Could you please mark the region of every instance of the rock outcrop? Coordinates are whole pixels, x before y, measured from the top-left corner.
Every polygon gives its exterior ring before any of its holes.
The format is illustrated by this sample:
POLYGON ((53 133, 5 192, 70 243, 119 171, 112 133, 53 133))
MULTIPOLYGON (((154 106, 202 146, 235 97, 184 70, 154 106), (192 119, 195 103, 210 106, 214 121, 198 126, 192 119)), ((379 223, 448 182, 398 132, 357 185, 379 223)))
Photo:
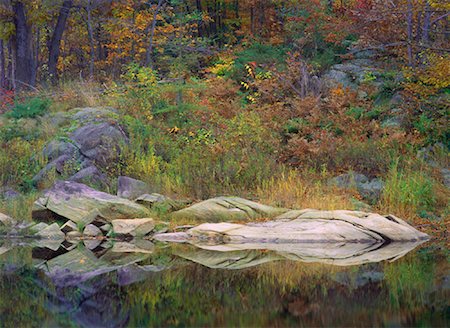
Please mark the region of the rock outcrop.
POLYGON ((116 112, 112 109, 100 108, 84 108, 80 109, 75 109, 64 116, 65 120, 75 122, 79 125, 69 134, 65 138, 51 140, 44 148, 42 152, 43 156, 48 160, 48 164, 32 179, 33 183, 38 186, 44 185, 48 177, 52 174, 59 176, 64 176, 73 181, 105 186, 109 183, 102 171, 110 167, 111 163, 116 163, 120 157, 124 148, 129 142, 127 134, 123 127, 119 123, 116 112))
MULTIPOLYGON (((390 242, 414 242, 428 239, 427 235, 418 231, 404 221, 391 215, 383 216, 378 214, 352 211, 328 211, 306 210, 295 210, 284 213, 274 221, 257 223, 239 224, 223 222, 219 223, 205 223, 191 229, 184 233, 172 234, 174 241, 180 242, 184 237, 185 241, 200 242, 233 243, 354 243, 380 244, 390 242)), ((154 237, 157 239, 170 240, 171 234, 154 237)))

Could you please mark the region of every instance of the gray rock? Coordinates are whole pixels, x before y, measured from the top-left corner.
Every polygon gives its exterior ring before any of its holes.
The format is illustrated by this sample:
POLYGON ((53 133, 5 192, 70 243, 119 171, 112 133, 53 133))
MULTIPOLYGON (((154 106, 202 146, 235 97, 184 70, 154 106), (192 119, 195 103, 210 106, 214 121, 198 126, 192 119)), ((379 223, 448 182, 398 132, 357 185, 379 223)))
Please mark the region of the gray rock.
POLYGON ((66 235, 67 239, 71 240, 72 239, 79 239, 83 237, 83 234, 79 231, 70 231, 66 233, 66 235))
POLYGON ((276 221, 256 222, 245 224, 223 223, 205 223, 191 229, 186 232, 191 239, 204 241, 209 240, 234 244, 239 243, 290 243, 294 242, 321 243, 334 243, 338 242, 353 243, 411 242, 429 239, 427 235, 418 231, 404 221, 392 215, 383 216, 373 213, 340 210, 340 211, 295 210, 279 216, 276 221))
POLYGON ((89 167, 83 169, 77 172, 77 173, 70 177, 69 181, 72 181, 85 184, 92 184, 104 187, 108 185, 108 179, 106 175, 99 171, 97 167, 93 166, 89 166, 89 167))
POLYGON ((129 140, 122 127, 116 123, 102 123, 96 124, 92 123, 81 127, 73 132, 70 137, 76 144, 82 154, 104 169, 110 167, 112 163, 116 163, 120 157, 121 152, 124 146, 128 144, 129 140))
POLYGON ((49 224, 42 222, 39 223, 31 227, 30 228, 30 232, 35 233, 37 233, 41 231, 49 226, 49 224))
POLYGON ((109 222, 116 219, 131 219, 148 216, 148 210, 144 207, 131 201, 112 195, 95 190, 85 185, 70 181, 57 181, 52 188, 46 191, 42 197, 36 201, 33 207, 32 215, 34 219, 51 220, 52 215, 68 219, 78 224, 86 225, 96 220, 101 220, 105 222, 109 222))
POLYGON ((79 231, 77 224, 72 221, 68 220, 62 227, 61 225, 61 231, 62 231, 66 234, 72 231, 79 231))
POLYGON ((380 197, 382 191, 384 187, 384 182, 380 179, 376 178, 371 180, 366 176, 362 174, 353 172, 351 172, 344 174, 340 175, 329 180, 329 183, 343 189, 356 189, 361 196, 367 200, 372 202, 376 202, 380 197))
POLYGON ((368 182, 359 184, 357 187, 359 194, 365 199, 370 201, 374 203, 380 198, 382 191, 384 187, 384 182, 380 179, 375 178, 368 182))
POLYGON ((115 234, 120 235, 143 236, 149 234, 155 228, 155 223, 153 219, 149 218, 141 218, 143 219, 121 220, 114 220, 110 223, 112 223, 113 230, 115 234))
POLYGON ((0 213, 0 227, 1 225, 5 226, 9 226, 15 224, 15 220, 14 220, 10 217, 9 216, 2 213, 0 213))
POLYGON ((62 240, 65 238, 65 234, 61 231, 59 225, 56 223, 54 223, 36 233, 36 236, 39 236, 43 238, 55 240, 62 240))
POLYGON ((151 193, 151 189, 149 185, 142 181, 128 177, 124 176, 118 176, 118 191, 117 195, 124 198, 131 199, 135 199, 140 196, 144 194, 151 193))
POLYGON ((70 113, 72 116, 72 120, 76 121, 83 125, 89 123, 94 123, 112 121, 116 121, 118 114, 116 109, 110 108, 105 108, 99 107, 93 108, 87 107, 89 108, 76 108, 70 111, 70 113))
POLYGON ((10 187, 1 187, 0 190, 0 199, 9 200, 16 199, 14 198, 20 197, 20 193, 10 187))
POLYGON ((54 160, 63 155, 67 155, 71 158, 79 158, 80 154, 78 149, 72 142, 59 140, 52 140, 45 146, 42 152, 45 158, 47 158, 50 162, 54 160))
POLYGON ((442 168, 440 171, 442 176, 444 185, 449 189, 450 189, 450 170, 445 168, 442 168))
POLYGON ((85 228, 83 232, 83 235, 87 237, 95 237, 102 236, 103 234, 101 230, 96 226, 92 224, 88 224, 85 228))
POLYGON ((187 219, 200 222, 240 221, 261 218, 271 218, 281 214, 287 211, 286 209, 272 207, 237 197, 217 197, 199 203, 178 211, 172 213, 172 218, 177 219, 187 219))

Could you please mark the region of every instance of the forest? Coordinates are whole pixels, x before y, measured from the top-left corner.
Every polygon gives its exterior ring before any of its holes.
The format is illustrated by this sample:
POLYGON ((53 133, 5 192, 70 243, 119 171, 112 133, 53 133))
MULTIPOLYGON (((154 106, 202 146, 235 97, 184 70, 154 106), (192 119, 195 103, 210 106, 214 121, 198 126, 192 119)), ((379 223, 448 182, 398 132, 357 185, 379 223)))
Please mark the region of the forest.
POLYGON ((219 195, 240 195, 278 206, 325 209, 371 209, 395 214, 445 235, 448 221, 450 172, 448 168, 450 65, 450 4, 444 0, 161 0, 2 0, 0 6, 0 208, 17 216, 28 217, 36 194, 52 185, 55 180, 74 179, 108 192, 116 193, 118 176, 128 176, 143 181, 162 194, 199 200, 219 195), (71 143, 96 143, 97 133, 110 134, 113 142, 102 144, 101 154, 93 162, 67 152, 71 143), (95 120, 104 131, 79 131, 88 120, 95 120))

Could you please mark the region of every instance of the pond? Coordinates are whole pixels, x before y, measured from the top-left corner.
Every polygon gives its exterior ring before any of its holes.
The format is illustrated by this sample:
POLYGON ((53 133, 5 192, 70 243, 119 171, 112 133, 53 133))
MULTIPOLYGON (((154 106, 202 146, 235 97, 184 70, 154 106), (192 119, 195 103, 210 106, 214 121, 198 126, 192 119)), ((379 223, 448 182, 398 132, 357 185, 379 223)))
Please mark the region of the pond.
POLYGON ((54 245, 25 240, 0 240, 0 326, 9 327, 138 327, 161 326, 243 326, 250 327, 305 326, 448 326, 450 317, 449 308, 449 290, 448 253, 444 246, 429 242, 393 258, 381 260, 372 259, 348 265, 344 262, 320 261, 309 258, 295 258, 283 251, 252 249, 222 252, 185 244, 152 243, 145 240, 132 242, 108 241, 100 245, 86 243, 54 245))

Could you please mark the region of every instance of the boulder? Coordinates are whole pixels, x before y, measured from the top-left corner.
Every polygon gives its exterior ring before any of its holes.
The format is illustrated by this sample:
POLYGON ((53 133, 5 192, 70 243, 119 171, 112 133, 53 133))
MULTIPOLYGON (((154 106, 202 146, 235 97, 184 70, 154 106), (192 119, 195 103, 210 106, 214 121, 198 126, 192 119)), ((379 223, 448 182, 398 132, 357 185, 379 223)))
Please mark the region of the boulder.
POLYGON ((118 176, 118 189, 117 196, 125 198, 130 199, 135 199, 140 196, 144 194, 151 193, 151 189, 149 185, 142 181, 134 179, 129 177, 123 176, 118 176))
POLYGON ((20 196, 20 193, 10 187, 1 187, 0 190, 0 199, 9 200, 11 200, 20 196))
POLYGON ((215 241, 219 243, 314 243, 335 243, 339 242, 350 243, 366 243, 371 244, 391 242, 414 242, 428 239, 427 235, 418 231, 404 221, 392 215, 382 216, 378 214, 353 211, 320 211, 306 209, 308 210, 295 210, 287 212, 277 217, 275 221, 238 224, 224 222, 218 223, 204 223, 185 232, 189 239, 201 241, 215 241))
POLYGON ((103 168, 108 168, 112 163, 116 163, 120 157, 123 148, 129 141, 127 136, 122 127, 115 122, 112 123, 106 122, 104 123, 91 123, 83 126, 74 131, 70 136, 70 139, 74 141, 76 145, 79 149, 82 155, 91 160, 97 165, 103 168))
POLYGON ((155 227, 155 223, 153 219, 147 218, 142 219, 124 220, 115 220, 111 221, 114 233, 118 235, 144 236, 150 233, 155 227))
POLYGON ((340 175, 329 180, 329 183, 343 189, 356 189, 361 196, 365 199, 370 201, 374 203, 380 198, 382 191, 384 187, 384 182, 377 178, 371 180, 363 174, 352 172, 340 175))
POLYGON ((70 220, 61 226, 61 231, 62 231, 66 234, 72 231, 79 231, 77 224, 70 220))
POLYGON ((107 222, 118 219, 130 219, 148 217, 148 210, 143 206, 122 198, 102 192, 96 190, 82 184, 70 181, 57 181, 52 188, 48 189, 41 198, 36 201, 33 207, 32 216, 34 219, 47 220, 51 220, 56 217, 68 219, 78 224, 85 225, 89 224, 96 220, 107 222))
POLYGON ((78 122, 82 125, 89 123, 93 123, 113 121, 117 121, 118 113, 114 108, 108 107, 89 107, 85 108, 76 108, 70 111, 71 116, 74 121, 78 122))
POLYGON ((70 178, 69 180, 72 181, 80 183, 88 184, 92 184, 102 186, 107 186, 108 184, 108 180, 107 176, 98 170, 98 168, 92 165, 92 166, 87 167, 79 171, 71 177, 70 178))
POLYGON ((6 226, 13 225, 15 224, 15 220, 14 220, 10 217, 2 213, 0 213, 0 227, 1 225, 6 226))
POLYGON ((30 228, 30 232, 34 234, 36 234, 49 226, 49 224, 42 222, 41 222, 34 225, 31 227, 30 228))
POLYGON ((50 239, 55 240, 61 240, 65 239, 65 234, 61 231, 59 225, 56 223, 54 223, 37 232, 36 235, 42 238, 50 239))
POLYGON ((184 219, 200 222, 240 221, 246 221, 259 218, 272 218, 287 211, 287 209, 277 208, 265 205, 238 197, 217 197, 196 204, 184 209, 172 213, 172 219, 184 219))
POLYGON ((63 140, 52 140, 45 146, 42 152, 45 158, 49 160, 50 162, 54 160, 63 155, 67 155, 72 158, 79 158, 80 154, 78 149, 72 142, 63 140))

